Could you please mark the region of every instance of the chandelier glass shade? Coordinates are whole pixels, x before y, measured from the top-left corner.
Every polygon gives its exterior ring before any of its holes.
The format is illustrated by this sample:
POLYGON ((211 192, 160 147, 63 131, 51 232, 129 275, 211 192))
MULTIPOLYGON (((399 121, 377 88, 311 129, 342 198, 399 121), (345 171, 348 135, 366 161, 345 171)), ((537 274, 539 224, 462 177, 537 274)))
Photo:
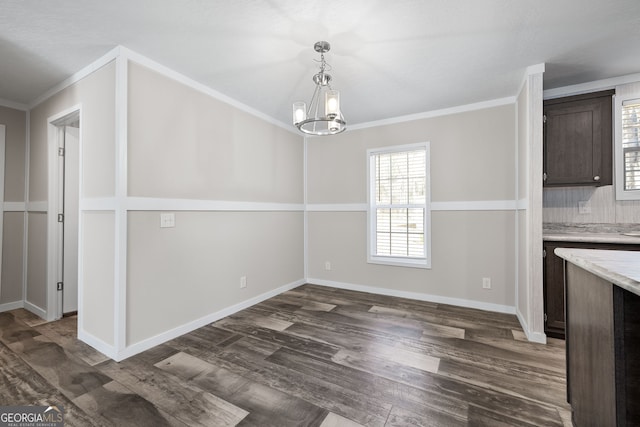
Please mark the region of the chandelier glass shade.
POLYGON ((293 124, 302 132, 306 134, 320 136, 337 134, 346 130, 346 122, 340 110, 340 96, 339 91, 332 89, 330 84, 332 77, 326 71, 330 68, 324 58, 324 54, 330 50, 330 44, 325 41, 320 41, 314 44, 315 51, 321 54, 320 65, 320 71, 312 77, 316 86, 309 105, 302 101, 293 102, 293 124))

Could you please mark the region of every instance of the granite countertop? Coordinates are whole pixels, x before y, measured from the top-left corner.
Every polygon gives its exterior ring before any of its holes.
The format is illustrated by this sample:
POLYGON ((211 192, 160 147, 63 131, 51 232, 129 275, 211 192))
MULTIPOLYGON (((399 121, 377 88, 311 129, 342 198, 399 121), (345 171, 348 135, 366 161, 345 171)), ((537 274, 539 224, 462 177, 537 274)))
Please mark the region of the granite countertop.
POLYGON ((547 241, 570 242, 603 243, 634 244, 640 245, 640 224, 559 224, 545 223, 543 226, 543 240, 547 241), (624 234, 627 233, 637 234, 637 236, 629 236, 624 234))
POLYGON ((558 256, 582 268, 603 279, 628 291, 640 296, 640 252, 636 251, 594 250, 590 249, 558 248, 553 252, 558 256))

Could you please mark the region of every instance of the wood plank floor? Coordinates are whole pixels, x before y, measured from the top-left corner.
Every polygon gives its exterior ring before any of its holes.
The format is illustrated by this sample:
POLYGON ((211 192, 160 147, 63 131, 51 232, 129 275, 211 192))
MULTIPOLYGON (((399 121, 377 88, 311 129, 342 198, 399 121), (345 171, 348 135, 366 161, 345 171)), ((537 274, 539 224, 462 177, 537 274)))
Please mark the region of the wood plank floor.
POLYGON ((529 343, 514 316, 444 305, 309 285, 304 285, 126 360, 118 364, 76 339, 76 317, 47 324, 23 309, 0 314, 0 405, 63 404, 67 426, 111 425, 118 426, 325 426, 570 426, 570 414, 565 399, 565 372, 564 341, 551 339, 547 345, 529 343))

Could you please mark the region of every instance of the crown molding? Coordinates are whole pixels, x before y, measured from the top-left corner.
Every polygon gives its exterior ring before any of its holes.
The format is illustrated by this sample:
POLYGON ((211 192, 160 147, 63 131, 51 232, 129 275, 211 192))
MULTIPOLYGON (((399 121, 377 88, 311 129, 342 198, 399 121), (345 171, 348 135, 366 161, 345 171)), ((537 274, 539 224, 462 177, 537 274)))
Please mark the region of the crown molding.
POLYGON ((0 99, 0 107, 5 107, 14 109, 22 111, 28 111, 29 109, 28 105, 4 99, 0 99))
POLYGON ((356 130, 395 124, 412 121, 437 117, 472 111, 512 104, 516 102, 516 97, 512 96, 485 101, 453 107, 435 110, 391 118, 351 125, 348 130, 356 130))
POLYGON ((566 96, 577 95, 602 90, 613 89, 617 86, 630 83, 640 82, 640 72, 632 74, 589 82, 561 87, 549 89, 543 91, 543 98, 546 100, 566 96))
POLYGON ((32 109, 66 88, 86 77, 89 75, 115 59, 120 53, 121 47, 119 46, 114 48, 98 59, 72 75, 68 78, 53 87, 29 103, 29 109, 32 109))

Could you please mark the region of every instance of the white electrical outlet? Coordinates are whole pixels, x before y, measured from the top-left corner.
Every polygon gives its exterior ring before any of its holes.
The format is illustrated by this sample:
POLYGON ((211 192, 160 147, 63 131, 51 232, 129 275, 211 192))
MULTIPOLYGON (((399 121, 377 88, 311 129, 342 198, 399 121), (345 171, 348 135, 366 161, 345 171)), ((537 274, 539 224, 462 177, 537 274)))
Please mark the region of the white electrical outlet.
POLYGON ((590 201, 578 201, 578 206, 579 214, 590 214, 591 212, 591 206, 590 201))
POLYGON ((491 289, 491 279, 489 278, 483 278, 482 281, 482 288, 485 289, 491 289))
POLYGON ((175 214, 173 213, 161 213, 160 216, 160 227, 163 228, 168 228, 175 227, 175 214))
POLYGON ((247 284, 247 281, 246 276, 241 276, 240 279, 240 288, 246 288, 247 284))
POLYGON ((331 270, 331 263, 328 261, 326 261, 325 264, 325 270, 331 270))

